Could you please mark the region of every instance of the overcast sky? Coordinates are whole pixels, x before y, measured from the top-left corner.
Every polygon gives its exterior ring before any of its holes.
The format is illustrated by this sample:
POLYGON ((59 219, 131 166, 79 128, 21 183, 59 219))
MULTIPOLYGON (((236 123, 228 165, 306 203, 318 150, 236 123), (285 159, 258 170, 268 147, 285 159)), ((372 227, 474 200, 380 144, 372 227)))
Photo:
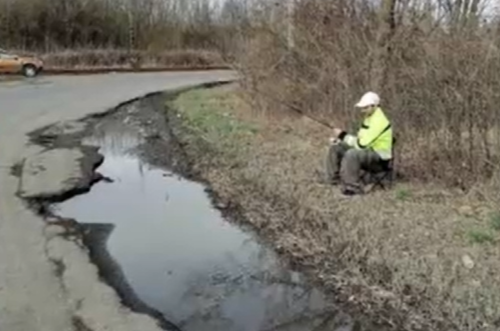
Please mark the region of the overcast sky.
MULTIPOLYGON (((500 11, 500 1, 498 0, 482 0, 482 2, 485 7, 485 9, 483 13, 485 16, 491 16, 500 11)), ((212 3, 217 4, 222 4, 227 0, 210 0, 212 3)), ((285 2, 288 0, 278 0, 281 1, 285 2)), ((250 0, 240 0, 243 1, 252 1, 250 0)), ((372 0, 375 1, 381 1, 379 0, 372 0)))

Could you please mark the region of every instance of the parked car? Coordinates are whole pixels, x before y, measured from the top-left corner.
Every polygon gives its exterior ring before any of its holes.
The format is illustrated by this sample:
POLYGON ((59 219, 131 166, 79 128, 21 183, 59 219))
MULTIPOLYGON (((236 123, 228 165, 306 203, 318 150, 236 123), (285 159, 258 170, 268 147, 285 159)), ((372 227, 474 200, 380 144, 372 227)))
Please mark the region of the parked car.
POLYGON ((27 56, 21 56, 10 53, 0 48, 0 74, 23 74, 24 76, 29 78, 37 76, 43 69, 43 61, 35 57, 27 56))

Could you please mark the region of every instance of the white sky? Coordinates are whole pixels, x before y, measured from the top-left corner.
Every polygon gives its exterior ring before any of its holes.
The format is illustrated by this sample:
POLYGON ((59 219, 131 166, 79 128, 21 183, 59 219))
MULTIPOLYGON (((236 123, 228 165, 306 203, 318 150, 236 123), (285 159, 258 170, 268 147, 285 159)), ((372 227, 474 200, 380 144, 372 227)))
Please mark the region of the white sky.
MULTIPOLYGON (((485 5, 483 14, 488 18, 500 12, 500 1, 498 0, 482 0, 484 7, 485 5)), ((221 5, 227 0, 210 0, 211 2, 215 4, 221 5)), ((251 0, 240 0, 242 1, 246 1, 251 2, 251 0)), ((288 0, 278 0, 281 1, 285 2, 288 0)), ((381 1, 379 0, 372 0, 375 1, 381 1)))

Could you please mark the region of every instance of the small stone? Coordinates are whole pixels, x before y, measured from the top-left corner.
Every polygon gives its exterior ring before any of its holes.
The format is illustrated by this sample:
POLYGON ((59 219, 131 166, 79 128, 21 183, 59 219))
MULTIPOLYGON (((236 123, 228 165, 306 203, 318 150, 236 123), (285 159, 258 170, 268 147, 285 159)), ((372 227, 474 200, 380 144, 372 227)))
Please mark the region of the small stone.
POLYGON ((439 255, 434 253, 432 254, 427 255, 427 258, 430 260, 434 261, 438 260, 439 257, 437 256, 439 255))
POLYGON ((481 287, 481 282, 478 280, 473 280, 471 283, 472 286, 477 288, 480 287, 481 287))
POLYGON ((472 216, 474 215, 474 211, 472 207, 471 206, 463 205, 465 206, 460 206, 458 209, 458 211, 461 215, 466 216, 472 216))
POLYGON ((227 204, 223 202, 217 202, 215 205, 217 209, 226 209, 228 208, 228 204, 227 204))
POLYGON ((394 299, 395 297, 396 296, 392 293, 391 292, 379 289, 375 293, 375 295, 383 299, 394 299))
MULTIPOLYGON (((291 276, 291 280, 292 282, 297 284, 301 283, 301 276, 300 274, 296 272, 292 272, 291 276)), ((322 277, 323 279, 323 275, 319 275, 322 277)))
POLYGON ((52 224, 60 222, 60 218, 58 217, 52 216, 48 216, 46 217, 45 217, 44 221, 49 224, 52 224))
POLYGON ((473 260, 472 259, 469 255, 466 254, 462 256, 462 262, 465 268, 469 269, 469 270, 474 268, 475 265, 473 260))

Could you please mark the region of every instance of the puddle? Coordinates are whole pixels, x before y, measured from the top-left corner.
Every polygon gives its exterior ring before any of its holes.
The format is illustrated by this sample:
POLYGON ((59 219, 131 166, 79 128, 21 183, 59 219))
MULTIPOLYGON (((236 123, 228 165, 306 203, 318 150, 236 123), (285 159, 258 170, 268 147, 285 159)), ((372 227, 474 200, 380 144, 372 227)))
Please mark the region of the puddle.
MULTIPOLYGON (((100 231, 89 244, 97 251, 100 245, 114 261, 100 263, 107 268, 114 263, 123 275, 128 288, 146 305, 154 309, 183 330, 189 331, 334 330, 329 323, 334 315, 338 317, 338 313, 321 292, 307 285, 300 274, 286 269, 274 253, 258 242, 254 236, 225 221, 218 210, 213 208, 203 186, 179 177, 166 170, 150 166, 137 157, 134 150, 142 141, 141 133, 120 123, 105 120, 96 130, 96 134, 84 143, 100 146, 106 162, 97 170, 115 182, 95 184, 91 192, 55 206, 56 213, 62 216, 76 218, 80 223, 95 224, 89 228, 100 231)), ((108 271, 108 277, 119 277, 108 271)))

